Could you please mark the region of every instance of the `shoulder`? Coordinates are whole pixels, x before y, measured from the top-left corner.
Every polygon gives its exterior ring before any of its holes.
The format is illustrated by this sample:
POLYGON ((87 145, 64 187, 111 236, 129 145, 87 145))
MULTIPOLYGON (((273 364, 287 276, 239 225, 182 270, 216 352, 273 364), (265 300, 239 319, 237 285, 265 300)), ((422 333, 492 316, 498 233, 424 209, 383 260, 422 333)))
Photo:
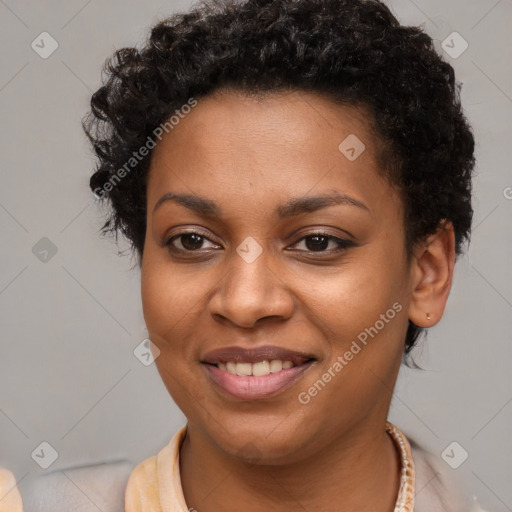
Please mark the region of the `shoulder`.
POLYGON ((160 510, 157 462, 157 456, 152 456, 137 465, 130 474, 125 491, 125 512, 159 512, 160 510))
POLYGON ((179 467, 177 463, 179 444, 185 432, 185 428, 179 430, 168 444, 158 454, 144 460, 135 466, 127 460, 74 466, 47 472, 30 475, 18 486, 12 472, 4 468, 0 468, 0 512, 21 512, 31 510, 42 512, 67 512, 71 510, 87 512, 100 509, 104 512, 162 512, 160 497, 165 502, 168 493, 175 494, 179 488, 179 467), (159 482, 174 482, 170 485, 161 490, 159 482))
POLYGON ((125 512, 162 512, 163 507, 166 510, 180 510, 186 508, 181 486, 179 467, 179 453, 181 444, 185 436, 187 426, 178 430, 167 444, 157 454, 146 459, 137 465, 130 474, 125 491, 125 512))
POLYGON ((407 436, 412 452, 416 476, 415 512, 430 512, 434 510, 441 512, 487 512, 479 506, 476 500, 470 497, 467 490, 451 468, 442 460, 440 456, 436 456, 424 448, 415 440, 407 436))

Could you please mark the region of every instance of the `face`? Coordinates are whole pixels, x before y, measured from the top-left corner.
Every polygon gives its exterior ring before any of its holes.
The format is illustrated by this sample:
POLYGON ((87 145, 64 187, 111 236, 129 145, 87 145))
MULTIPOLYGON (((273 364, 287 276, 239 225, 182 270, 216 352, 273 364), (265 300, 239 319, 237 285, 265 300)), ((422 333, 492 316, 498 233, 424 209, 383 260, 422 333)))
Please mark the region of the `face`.
POLYGON ((385 420, 404 346, 411 279, 404 243, 403 205, 397 192, 379 173, 374 140, 367 123, 369 118, 363 110, 336 104, 318 95, 299 92, 273 93, 258 99, 226 91, 200 100, 195 108, 165 135, 154 150, 147 186, 147 229, 141 269, 143 311, 150 338, 161 352, 155 363, 168 390, 186 416, 189 426, 227 455, 251 457, 254 452, 269 463, 293 462, 318 452, 337 441, 385 420))

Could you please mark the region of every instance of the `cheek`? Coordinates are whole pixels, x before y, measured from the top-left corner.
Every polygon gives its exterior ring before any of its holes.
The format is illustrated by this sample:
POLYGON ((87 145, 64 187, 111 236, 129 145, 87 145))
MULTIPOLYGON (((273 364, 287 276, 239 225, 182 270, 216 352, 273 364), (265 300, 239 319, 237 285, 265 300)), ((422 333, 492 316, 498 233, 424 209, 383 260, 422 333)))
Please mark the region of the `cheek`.
POLYGON ((311 307, 312 319, 316 318, 323 321, 327 329, 328 336, 336 343, 344 344, 349 338, 355 336, 366 328, 371 326, 397 302, 402 300, 404 287, 403 277, 396 267, 392 262, 382 265, 380 259, 371 260, 365 257, 361 257, 349 263, 345 268, 341 267, 337 272, 320 280, 316 279, 304 280, 303 285, 309 298, 303 302, 311 307))
POLYGON ((334 432, 341 424, 350 425, 368 414, 379 404, 385 403, 392 392, 403 350, 403 337, 407 324, 406 310, 399 302, 389 303, 382 299, 382 307, 378 306, 376 299, 366 301, 362 294, 342 303, 343 308, 338 308, 337 316, 333 314, 327 321, 331 330, 330 352, 318 371, 310 379, 306 379, 297 399, 304 407, 312 422, 319 423, 318 428, 326 428, 334 432))
POLYGON ((156 367, 167 390, 175 402, 186 415, 192 415, 190 403, 190 396, 194 396, 195 401, 200 401, 204 390, 198 385, 195 372, 191 362, 194 358, 195 343, 193 342, 195 317, 200 306, 201 291, 194 280, 186 279, 178 272, 172 272, 168 263, 159 264, 157 261, 148 259, 143 265, 141 273, 141 294, 144 318, 150 338, 160 351, 160 355, 155 360, 156 367))
POLYGON ((144 319, 149 330, 165 338, 175 330, 189 321, 189 316, 193 315, 195 310, 200 304, 207 292, 207 288, 198 277, 178 269, 163 257, 155 257, 148 254, 148 258, 143 264, 141 274, 141 294, 144 319))
POLYGON ((336 377, 326 376, 326 380, 332 381, 330 392, 322 393, 327 408, 331 399, 344 401, 361 400, 363 395, 370 399, 382 385, 379 379, 392 385, 392 377, 400 361, 407 324, 407 275, 404 270, 401 254, 391 255, 387 249, 376 250, 375 246, 366 251, 362 249, 361 254, 329 279, 323 279, 321 285, 312 281, 307 284, 312 298, 312 320, 325 335, 330 348, 321 371, 331 371, 336 377))

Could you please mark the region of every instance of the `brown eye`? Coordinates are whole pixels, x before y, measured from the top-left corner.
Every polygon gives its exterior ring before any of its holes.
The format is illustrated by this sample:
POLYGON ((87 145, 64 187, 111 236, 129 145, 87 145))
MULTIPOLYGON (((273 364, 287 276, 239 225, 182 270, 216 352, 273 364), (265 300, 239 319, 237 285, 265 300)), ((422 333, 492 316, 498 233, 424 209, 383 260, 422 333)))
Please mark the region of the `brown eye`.
POLYGON ((337 237, 324 233, 314 233, 303 237, 293 245, 296 245, 303 241, 306 248, 305 252, 329 253, 341 251, 354 246, 355 244, 348 240, 337 237), (334 244, 334 249, 326 250, 329 246, 329 244, 334 244))
POLYGON ((182 235, 178 238, 181 238, 183 247, 188 250, 195 250, 200 248, 203 244, 203 237, 193 233, 182 235))
POLYGON ((309 236, 305 238, 306 242, 306 246, 309 250, 316 251, 320 250, 321 251, 327 249, 330 241, 329 237, 322 235, 312 235, 314 236, 309 236))
POLYGON ((178 234, 170 238, 165 242, 165 246, 178 251, 190 252, 194 252, 202 248, 205 242, 210 240, 201 234, 194 232, 186 232, 184 233, 178 234), (177 246, 179 245, 174 242, 179 240, 181 247, 177 246))

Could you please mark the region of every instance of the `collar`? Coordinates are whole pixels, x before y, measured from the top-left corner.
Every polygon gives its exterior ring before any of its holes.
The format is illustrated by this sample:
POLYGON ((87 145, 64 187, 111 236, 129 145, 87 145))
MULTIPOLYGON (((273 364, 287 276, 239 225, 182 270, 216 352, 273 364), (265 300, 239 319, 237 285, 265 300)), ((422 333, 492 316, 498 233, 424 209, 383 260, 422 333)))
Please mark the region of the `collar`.
MULTIPOLYGON (((141 464, 139 468, 133 472, 128 483, 126 496, 129 503, 140 503, 143 507, 132 508, 129 504, 127 510, 150 512, 157 510, 163 512, 185 512, 189 510, 184 497, 181 482, 179 458, 181 446, 186 436, 187 426, 184 426, 176 432, 167 445, 155 456, 141 464)), ((400 458, 400 468, 401 472, 400 485, 394 512, 413 512, 415 491, 415 471, 412 454, 411 447, 405 435, 396 426, 386 421, 386 431, 393 440, 400 458)))

